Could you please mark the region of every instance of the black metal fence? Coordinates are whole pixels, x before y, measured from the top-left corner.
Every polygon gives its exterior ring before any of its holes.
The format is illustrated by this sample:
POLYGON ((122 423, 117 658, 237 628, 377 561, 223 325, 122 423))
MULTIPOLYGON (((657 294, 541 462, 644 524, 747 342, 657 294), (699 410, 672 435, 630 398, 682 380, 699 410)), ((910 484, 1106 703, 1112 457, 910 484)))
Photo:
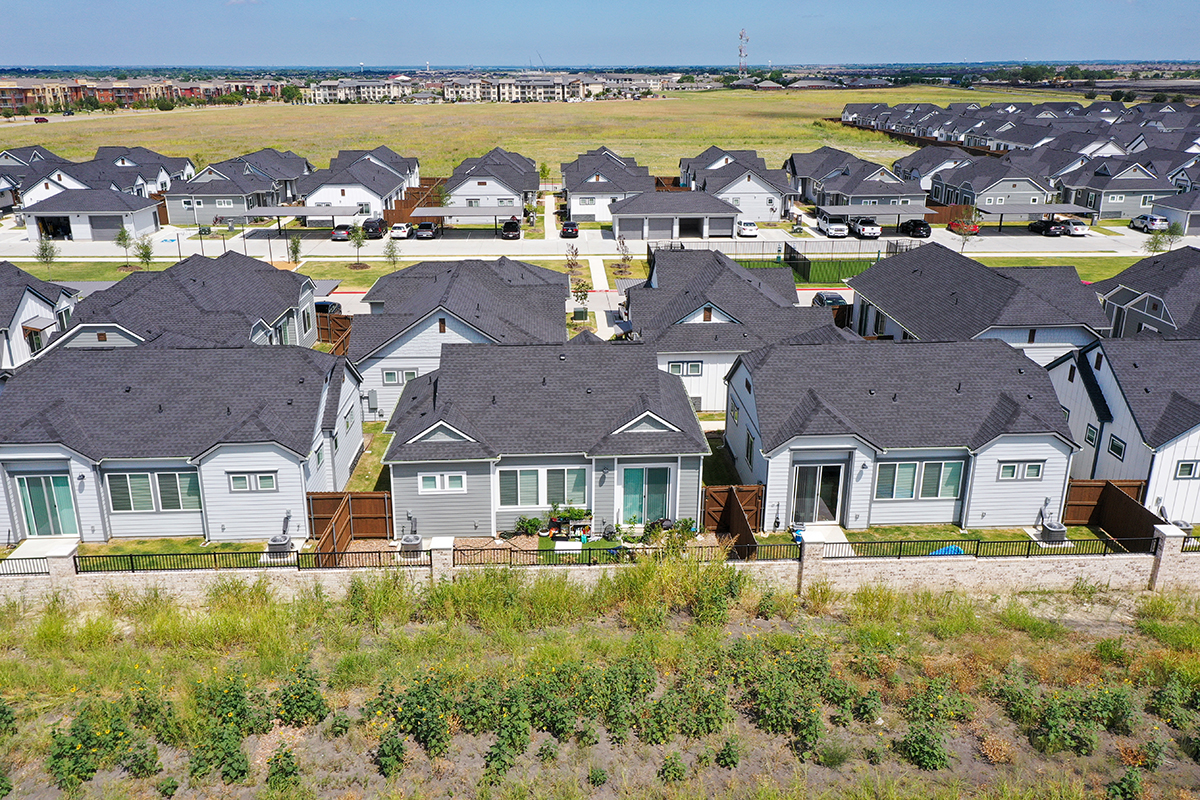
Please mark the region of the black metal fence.
POLYGON ((676 554, 699 561, 764 561, 797 560, 801 558, 801 544, 786 544, 720 546, 714 545, 690 547, 679 550, 660 548, 631 548, 619 545, 608 548, 586 548, 574 551, 552 550, 528 550, 493 548, 454 548, 453 553, 453 566, 494 566, 513 567, 536 566, 591 566, 633 563, 642 560, 657 560, 676 554))
MULTIPOLYGON (((428 551, 395 552, 391 550, 379 551, 330 553, 314 552, 288 553, 276 556, 258 550, 254 551, 219 551, 199 553, 103 555, 74 556, 75 573, 154 572, 196 570, 226 570, 284 568, 304 570, 325 569, 418 567, 431 567, 431 558, 428 551)), ((0 562, 1 571, 5 562, 0 562)))
POLYGON ((914 557, 967 556, 978 558, 1019 557, 1026 558, 1056 556, 1092 556, 1123 555, 1133 553, 1157 553, 1158 539, 1132 540, 1120 543, 1101 539, 1077 539, 1056 543, 1041 542, 1033 540, 990 541, 970 539, 966 540, 933 540, 861 541, 825 544, 823 554, 824 559, 865 558, 884 558, 897 559, 914 557))
POLYGON ((49 570, 47 558, 7 558, 0 561, 0 579, 6 576, 26 576, 49 575, 49 570))
POLYGON ((1182 552, 1187 553, 1200 553, 1200 536, 1195 536, 1189 535, 1185 537, 1182 547, 1182 552))

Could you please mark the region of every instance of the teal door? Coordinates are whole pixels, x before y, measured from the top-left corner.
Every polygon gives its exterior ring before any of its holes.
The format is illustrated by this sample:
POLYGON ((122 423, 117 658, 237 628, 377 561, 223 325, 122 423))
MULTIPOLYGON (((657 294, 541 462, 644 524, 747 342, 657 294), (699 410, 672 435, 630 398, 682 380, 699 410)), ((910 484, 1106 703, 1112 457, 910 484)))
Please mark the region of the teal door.
POLYGON ((17 478, 28 536, 41 536, 60 535, 79 536, 79 531, 74 507, 69 475, 43 475, 39 476, 21 476, 17 478))
POLYGON ((624 468, 622 479, 622 524, 642 524, 668 517, 670 513, 669 493, 670 489, 670 469, 664 468, 624 468))

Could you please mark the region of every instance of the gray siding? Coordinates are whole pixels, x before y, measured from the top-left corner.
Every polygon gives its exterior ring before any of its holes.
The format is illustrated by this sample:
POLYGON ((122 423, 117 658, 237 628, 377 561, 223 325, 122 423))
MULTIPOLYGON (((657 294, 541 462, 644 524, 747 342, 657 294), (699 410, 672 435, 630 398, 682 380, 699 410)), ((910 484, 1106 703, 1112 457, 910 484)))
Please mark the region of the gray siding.
POLYGON ((190 196, 168 196, 166 200, 168 217, 172 225, 211 225, 215 216, 229 217, 246 215, 247 211, 245 198, 241 196, 198 196, 194 198, 203 202, 203 206, 199 208, 184 208, 183 199, 191 199, 190 196), (232 207, 216 207, 217 199, 233 201, 232 207))
POLYGON ((968 490, 968 504, 963 526, 972 528, 1029 527, 1037 523, 1039 511, 1048 498, 1052 512, 1061 515, 1072 449, 1056 437, 1044 436, 1004 436, 979 450, 974 461, 968 490), (1040 480, 999 480, 998 475, 1000 462, 1024 462, 1043 461, 1044 466, 1040 480))
MULTIPOLYGON (((546 487, 545 469, 577 468, 582 467, 591 469, 591 462, 581 456, 562 456, 528 457, 502 457, 496 466, 496 470, 519 469, 539 469, 539 503, 533 506, 503 507, 499 506, 499 478, 495 480, 494 495, 496 502, 496 529, 501 531, 512 530, 517 519, 522 516, 531 517, 541 516, 551 511, 551 506, 546 500, 546 487)), ((590 492, 584 507, 592 507, 593 494, 590 492)), ((589 489, 592 483, 589 475, 589 489)))
POLYGON ((488 461, 466 462, 426 462, 419 464, 390 464, 390 471, 395 533, 398 537, 413 531, 426 538, 437 536, 491 536, 492 463, 488 461), (443 493, 422 495, 418 493, 418 473, 466 473, 466 493, 443 493))
POLYGON ((68 333, 61 346, 72 348, 112 348, 137 346, 140 342, 129 334, 114 326, 89 326, 85 328, 72 329, 68 333), (106 341, 99 341, 97 334, 101 332, 106 333, 106 341))
POLYGON ((611 458, 601 458, 593 461, 593 472, 592 487, 593 491, 592 504, 595 526, 601 530, 605 525, 613 523, 618 517, 615 506, 616 486, 618 479, 615 469, 615 460, 611 458), (603 473, 607 468, 608 474, 603 473))
POLYGON ((698 456, 680 458, 678 507, 676 513, 676 519, 691 518, 696 520, 698 526, 702 526, 703 522, 700 510, 700 503, 702 458, 698 456))
POLYGON ((281 532, 286 518, 293 537, 306 538, 308 533, 306 496, 303 469, 296 456, 272 445, 248 444, 244 445, 221 445, 203 459, 200 465, 202 500, 208 522, 209 538, 214 541, 262 540, 281 532), (277 491, 232 492, 230 487, 229 474, 272 472, 276 474, 277 491))

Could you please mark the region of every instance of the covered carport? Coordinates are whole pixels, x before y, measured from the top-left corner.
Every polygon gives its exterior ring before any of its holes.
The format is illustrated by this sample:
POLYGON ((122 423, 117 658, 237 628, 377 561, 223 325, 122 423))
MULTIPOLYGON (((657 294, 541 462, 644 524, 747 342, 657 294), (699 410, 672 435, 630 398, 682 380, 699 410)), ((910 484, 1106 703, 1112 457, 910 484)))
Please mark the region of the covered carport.
POLYGON ((1080 205, 1069 203, 1037 203, 1035 204, 1013 204, 976 206, 977 211, 985 216, 988 220, 998 218, 997 232, 1003 229, 1004 216, 1014 217, 1025 217, 1023 221, 1028 222, 1030 216, 1036 215, 1041 216, 1061 214, 1089 218, 1091 225, 1095 223, 1097 215, 1096 211, 1080 205))
POLYGON ((281 238, 284 234, 281 225, 282 217, 294 217, 305 220, 313 218, 330 218, 335 226, 337 217, 352 218, 359 215, 359 207, 355 204, 345 206, 264 206, 251 209, 251 216, 275 218, 277 223, 277 232, 281 238))
POLYGON ((499 221, 502 219, 506 221, 511 220, 522 221, 523 209, 515 207, 508 209, 500 209, 496 207, 446 207, 415 207, 411 213, 411 218, 434 218, 442 220, 444 227, 446 218, 464 218, 473 220, 492 221, 495 235, 499 235, 500 229, 499 221))
POLYGON ((924 219, 926 214, 935 213, 936 210, 922 205, 904 205, 898 204, 878 205, 856 204, 854 205, 817 205, 817 214, 823 212, 831 216, 842 216, 848 218, 854 216, 867 216, 874 217, 881 227, 885 225, 890 225, 893 217, 896 221, 892 229, 897 229, 902 222, 911 219, 924 219))

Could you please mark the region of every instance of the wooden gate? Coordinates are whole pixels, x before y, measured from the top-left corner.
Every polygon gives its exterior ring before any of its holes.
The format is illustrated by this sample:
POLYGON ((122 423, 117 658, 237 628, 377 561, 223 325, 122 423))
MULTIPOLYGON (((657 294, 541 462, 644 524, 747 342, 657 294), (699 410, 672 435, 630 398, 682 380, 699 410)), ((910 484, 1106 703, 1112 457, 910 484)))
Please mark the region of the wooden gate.
POLYGON ((166 225, 170 224, 168 216, 167 203, 164 194, 158 193, 150 193, 149 198, 158 202, 157 211, 158 219, 160 225, 166 225))
POLYGON ((1067 525, 1080 525, 1097 524, 1094 520, 1105 484, 1111 484, 1140 503, 1146 482, 1129 480, 1121 481, 1089 480, 1077 480, 1073 479, 1069 482, 1062 522, 1067 525))
POLYGON ((716 533, 733 533, 733 526, 727 509, 730 504, 740 506, 751 529, 761 530, 762 524, 764 493, 765 487, 760 484, 743 486, 713 486, 705 488, 702 525, 705 531, 716 533))
POLYGON ((405 191, 405 196, 393 203, 393 207, 383 210, 383 217, 388 226, 401 222, 411 223, 415 225, 425 221, 441 223, 441 218, 413 216, 412 211, 418 207, 433 207, 442 205, 443 188, 447 182, 446 178, 430 177, 421 179, 418 187, 413 187, 405 191))
POLYGON ((307 494, 310 529, 317 540, 315 555, 318 568, 330 568, 338 566, 341 556, 348 552, 350 544, 354 539, 391 539, 393 531, 390 492, 329 492, 307 494))
POLYGON ((349 315, 317 313, 318 341, 331 343, 334 345, 331 352, 336 355, 348 355, 348 342, 353 317, 349 315))
POLYGON ((972 219, 976 213, 974 205, 947 205, 943 206, 930 206, 935 210, 924 217, 925 221, 931 224, 948 224, 958 219, 972 219))

